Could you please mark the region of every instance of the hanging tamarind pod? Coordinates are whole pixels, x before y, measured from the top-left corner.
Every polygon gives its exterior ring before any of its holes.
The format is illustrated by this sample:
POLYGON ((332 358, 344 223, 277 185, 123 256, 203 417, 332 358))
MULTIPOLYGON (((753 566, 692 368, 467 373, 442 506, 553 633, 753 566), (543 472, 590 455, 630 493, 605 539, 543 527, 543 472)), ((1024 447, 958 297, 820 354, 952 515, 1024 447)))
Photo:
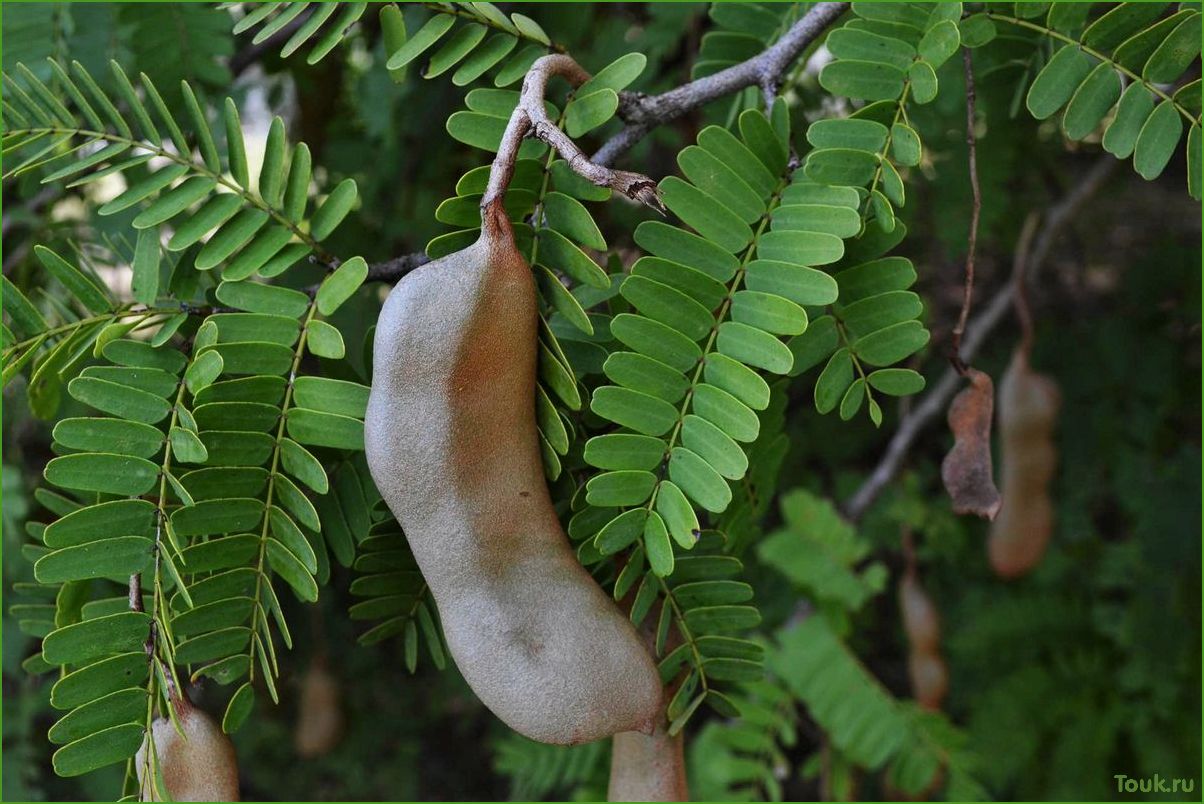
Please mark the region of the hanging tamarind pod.
POLYGON ((940 635, 939 616, 934 603, 920 584, 914 570, 908 570, 899 583, 899 602, 905 632, 913 650, 928 652, 938 652, 940 635))
POLYGON ((533 740, 561 744, 587 742, 627 730, 651 733, 661 712, 663 691, 656 669, 627 618, 577 561, 554 510, 542 469, 535 414, 537 342, 537 295, 531 269, 517 247, 502 202, 523 136, 530 132, 554 144, 579 173, 639 199, 655 191, 650 179, 591 165, 559 129, 547 123, 542 101, 545 82, 555 73, 578 85, 590 77, 567 55, 537 59, 525 81, 520 103, 506 128, 481 206, 481 235, 473 245, 424 265, 404 278, 389 295, 376 328, 373 377, 365 425, 365 445, 371 473, 385 501, 401 524, 438 607, 451 654, 475 694, 506 724, 533 740))
POLYGON ((1024 575, 1041 561, 1052 534, 1054 511, 1049 489, 1056 467, 1057 455, 1053 440, 1053 432, 1060 403, 1060 393, 1055 381, 1031 370, 1027 348, 1018 346, 1001 381, 998 407, 1002 460, 1002 509, 992 525, 988 542, 988 553, 992 567, 998 576, 1009 579, 1024 575))
POLYGON ((954 512, 959 514, 970 513, 991 519, 997 514, 1001 503, 1000 495, 994 483, 990 444, 990 431, 993 412, 994 386, 989 375, 974 368, 967 368, 965 375, 970 384, 954 397, 947 415, 948 423, 955 438, 954 446, 942 462, 941 471, 942 480, 951 498, 954 512))
POLYGON ((299 756, 307 758, 322 756, 331 752, 338 743, 342 735, 344 723, 340 687, 337 680, 328 669, 326 660, 320 656, 313 661, 302 680, 298 706, 298 718, 294 733, 294 748, 299 756))
POLYGON ((898 599, 904 631, 909 644, 908 671, 915 699, 922 707, 938 711, 948 690, 948 671, 940 652, 940 620, 938 608, 920 582, 917 570, 914 542, 910 530, 905 527, 902 537, 902 549, 905 565, 898 587, 898 599))
MULTIPOLYGON (((233 743, 220 727, 208 714, 192 705, 183 695, 173 697, 173 706, 179 726, 179 730, 169 717, 160 717, 153 720, 151 732, 157 762, 161 770, 163 781, 170 799, 179 802, 214 802, 239 801, 238 767, 233 743)), ((141 801, 162 801, 153 779, 144 776, 149 768, 148 745, 146 738, 134 757, 141 801)))
POLYGON ((668 736, 666 724, 659 724, 651 735, 628 731, 614 735, 610 776, 608 790, 608 800, 614 802, 669 802, 689 800, 684 761, 683 736, 680 732, 675 736, 668 736))
MULTIPOLYGON (((642 802, 689 801, 689 796, 684 757, 684 735, 680 732, 674 736, 668 735, 666 710, 662 708, 658 715, 657 725, 651 735, 631 731, 619 733, 613 736, 611 763, 607 798, 613 802, 642 802)), ((645 649, 650 657, 655 656, 656 637, 654 618, 648 617, 638 631, 645 649)), ((681 644, 681 636, 676 628, 671 628, 664 646, 666 655, 681 644)), ((620 609, 628 616, 635 597, 634 590, 619 602, 620 609)), ((665 706, 681 682, 676 680, 665 695, 665 706)))

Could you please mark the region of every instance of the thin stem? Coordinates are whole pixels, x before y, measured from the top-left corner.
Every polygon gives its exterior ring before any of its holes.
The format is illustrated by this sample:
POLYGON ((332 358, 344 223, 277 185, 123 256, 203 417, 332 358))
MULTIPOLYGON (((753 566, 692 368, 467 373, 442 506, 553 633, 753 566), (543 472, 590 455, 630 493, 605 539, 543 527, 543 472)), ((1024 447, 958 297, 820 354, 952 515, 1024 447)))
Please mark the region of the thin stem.
POLYGON ((130 575, 128 585, 128 601, 129 609, 134 612, 144 612, 142 597, 141 573, 135 573, 130 575))
MULTIPOLYGON (((884 171, 883 167, 893 143, 894 128, 902 118, 907 123, 905 108, 911 89, 911 79, 907 78, 904 82, 903 90, 897 102, 896 110, 884 144, 879 154, 878 164, 869 188, 870 196, 877 189, 884 171)), ((870 202, 867 197, 867 209, 870 202)))
POLYGON ((675 621, 684 641, 690 646, 695 666, 698 671, 700 684, 704 693, 709 690, 709 685, 705 671, 701 652, 686 622, 684 614, 674 596, 671 589, 663 578, 657 576, 657 581, 666 605, 670 605, 673 611, 675 621))
POLYGON ((951 337, 950 360, 955 369, 963 376, 967 370, 967 365, 961 353, 961 343, 971 308, 975 275, 975 256, 981 208, 981 192, 977 170, 975 126, 976 122, 975 105, 976 94, 970 48, 962 47, 965 82, 966 116, 966 140, 968 148, 968 162, 972 199, 971 219, 964 273, 964 284, 962 304, 958 320, 951 337))
MULTIPOLYGON (((609 139, 589 160, 594 166, 604 167, 610 165, 654 129, 710 102, 752 86, 764 86, 765 76, 781 76, 807 47, 822 35, 850 7, 848 2, 822 2, 816 4, 773 45, 750 59, 713 75, 698 79, 659 95, 651 96, 636 92, 621 92, 618 114, 626 123, 623 129, 609 139)), ((425 255, 419 252, 371 265, 369 279, 375 281, 395 281, 426 261, 425 255)), ((439 5, 433 10, 458 16, 466 14, 439 5)))
POLYGON ((251 637, 248 666, 250 678, 254 680, 255 672, 254 656, 258 623, 262 616, 266 626, 267 614, 262 603, 262 586, 265 574, 266 549, 269 537, 270 513, 273 501, 280 460, 280 445, 285 435, 288 409, 293 397, 296 376, 307 342, 308 326, 316 314, 316 301, 310 300, 291 365, 275 437, 264 508, 256 570, 256 583, 253 597, 254 605, 250 627, 251 637))
POLYGON ((162 314, 167 315, 174 315, 188 310, 174 308, 131 308, 93 316, 51 328, 10 346, 3 352, 5 363, 14 355, 36 342, 80 327, 110 319, 115 319, 138 315, 145 315, 149 317, 162 314))
MULTIPOLYGON (((166 506, 168 478, 172 463, 172 444, 170 438, 171 429, 176 426, 187 386, 182 377, 178 383, 166 432, 169 436, 165 439, 163 460, 160 465, 159 488, 156 506, 156 529, 154 543, 154 573, 152 594, 150 631, 144 647, 149 665, 147 685, 148 698, 146 720, 146 742, 152 745, 152 750, 146 752, 142 777, 143 785, 150 784, 154 790, 154 768, 157 762, 150 731, 154 716, 157 679, 154 669, 157 653, 160 648, 157 624, 162 604, 162 588, 159 582, 160 552, 163 548, 161 536, 167 520, 166 506)), ((132 611, 143 611, 141 574, 131 576, 129 587, 129 604, 132 611)), ((171 684, 171 669, 163 673, 165 678, 171 684)), ((180 694, 176 689, 168 689, 173 699, 180 694)))
MULTIPOLYGON (((879 462, 857 490, 842 506, 845 516, 854 521, 859 519, 894 478, 911 448, 925 428, 945 411, 948 402, 960 385, 958 373, 951 367, 900 421, 879 462)), ((1119 162, 1110 155, 1103 155, 1062 199, 1048 208, 1039 234, 1025 257, 1027 273, 1031 276, 1039 271, 1059 233, 1088 200, 1102 187, 1119 162)), ((997 294, 968 328, 963 345, 963 354, 968 359, 972 357, 1002 320, 1012 304, 1013 284, 1008 283, 997 294)), ((1018 242, 1017 250, 1024 245, 1018 242)))
POLYGON ((1025 220, 1013 259, 1013 274, 1012 278, 1013 294, 1013 304, 1021 332, 1021 349, 1026 356, 1030 354, 1033 341, 1033 318, 1028 298, 1027 275, 1028 258, 1032 239, 1041 216, 1032 211, 1025 220))
MULTIPOLYGON (((772 214, 780 198, 781 193, 789 181, 788 177, 781 180, 774 190, 765 212, 761 218, 750 244, 742 256, 740 265, 729 284, 727 293, 714 315, 715 322, 702 349, 702 357, 695 368, 685 395, 678 412, 676 422, 666 442, 666 449, 659 468, 659 473, 663 478, 669 456, 679 436, 696 387, 702 378, 706 363, 706 356, 710 354, 717 339, 719 328, 731 306, 734 296, 743 280, 747 266, 755 252, 758 239, 768 225, 772 214)), ((643 506, 650 512, 655 502, 659 488, 658 484, 647 503, 643 506)))
POLYGON ((570 55, 554 54, 537 59, 526 74, 518 103, 509 120, 491 169, 487 187, 481 202, 482 223, 508 227, 509 223, 500 205, 512 177, 522 139, 529 134, 553 147, 564 158, 570 169, 595 185, 609 188, 664 213, 655 181, 641 174, 611 169, 590 160, 571 138, 548 117, 544 105, 547 83, 553 76, 563 76, 576 89, 592 77, 570 55))

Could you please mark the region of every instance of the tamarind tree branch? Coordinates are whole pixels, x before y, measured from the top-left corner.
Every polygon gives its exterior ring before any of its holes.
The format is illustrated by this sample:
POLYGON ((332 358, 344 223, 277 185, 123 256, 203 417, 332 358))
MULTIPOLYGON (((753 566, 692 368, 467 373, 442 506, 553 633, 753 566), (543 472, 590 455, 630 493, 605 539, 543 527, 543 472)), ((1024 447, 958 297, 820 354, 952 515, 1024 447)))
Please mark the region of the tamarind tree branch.
POLYGON ((408 254, 404 254, 386 261, 370 264, 368 273, 364 282, 395 282, 413 270, 431 261, 425 252, 420 251, 408 254))
POLYGON ((763 52, 745 61, 660 94, 652 96, 630 92, 621 92, 618 114, 626 123, 625 127, 604 144, 593 156, 593 161, 602 165, 610 164, 656 127, 679 117, 707 103, 751 86, 759 86, 770 104, 783 75, 796 58, 849 8, 848 2, 821 2, 816 4, 777 41, 763 52))
MULTIPOLYGON (((588 159, 569 137, 548 121, 542 105, 542 91, 551 75, 565 75, 575 87, 590 77, 570 57, 559 54, 541 58, 532 67, 527 77, 538 82, 540 102, 532 105, 520 99, 520 108, 525 109, 536 136, 558 150, 572 169, 590 181, 613 189, 663 212, 655 192, 655 183, 637 173, 609 170, 608 166, 655 128, 712 101, 751 86, 759 86, 770 102, 784 74, 794 60, 849 8, 849 2, 820 2, 815 5, 776 42, 760 54, 717 73, 690 82, 670 91, 653 96, 632 92, 621 92, 618 115, 627 124, 588 159), (565 63, 545 60, 565 58, 572 66, 565 63)), ((394 282, 428 260, 422 252, 415 252, 370 265, 366 281, 394 282)), ((528 88, 524 81, 524 96, 528 88)))
MULTIPOLYGON (((878 464, 857 490, 843 505, 844 516, 853 521, 858 520, 893 479, 921 432, 944 412, 949 401, 960 385, 960 375, 956 369, 950 368, 899 424, 878 464)), ((1015 258, 1022 274, 1032 277, 1039 271, 1059 233, 1089 198, 1097 192, 1111 174, 1118 161, 1106 153, 1062 199, 1049 208, 1030 252, 1025 243, 1018 243, 1015 258)), ((1018 283, 1008 280, 968 327, 961 345, 961 354, 967 362, 974 356, 990 334, 1001 322, 1012 304, 1018 283)))
POLYGON ((570 55, 554 54, 536 59, 525 76, 519 102, 504 133, 482 202, 482 208, 500 197, 510 180, 521 139, 529 134, 555 148, 573 171, 595 185, 609 188, 660 212, 665 213, 655 181, 643 174, 612 169, 589 159, 570 137, 548 118, 544 105, 547 83, 554 76, 565 77, 575 90, 592 77, 570 55))

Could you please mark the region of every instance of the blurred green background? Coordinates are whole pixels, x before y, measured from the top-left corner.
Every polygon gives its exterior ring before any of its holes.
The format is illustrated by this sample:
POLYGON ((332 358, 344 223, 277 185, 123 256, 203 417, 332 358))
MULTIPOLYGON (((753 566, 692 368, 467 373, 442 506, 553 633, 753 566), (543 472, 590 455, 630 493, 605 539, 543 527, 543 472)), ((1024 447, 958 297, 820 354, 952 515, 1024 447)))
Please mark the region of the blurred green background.
MULTIPOLYGON (((1200 205, 1187 199, 1181 153, 1160 180, 1145 183, 1124 163, 1060 237, 1032 293, 1037 320, 1034 367, 1058 380, 1064 399, 1057 432, 1056 529, 1047 557, 1035 572, 1016 583, 995 579, 986 560, 986 523, 953 515, 939 480, 939 462, 952 441, 941 423, 924 433, 900 476, 859 525, 870 557, 898 573, 900 525, 914 532, 926 587, 941 609, 951 689, 945 708, 986 796, 1003 799, 1133 799, 1116 791, 1113 775, 1201 778, 1200 205)), ((3 65, 58 55, 100 68, 110 57, 168 87, 187 77, 216 98, 232 95, 251 131, 279 113, 333 179, 354 177, 363 202, 328 243, 335 253, 362 253, 370 262, 417 250, 446 228, 434 220, 435 207, 482 157, 444 134, 443 125, 468 90, 411 73, 398 85, 383 70, 383 44, 373 10, 339 53, 312 67, 269 51, 254 56, 248 35, 234 37, 229 13, 212 4, 29 3, 3 7, 3 65), (150 34, 166 26, 180 34, 167 45, 150 34)), ((424 654, 416 675, 406 673, 397 639, 368 648, 355 644, 360 626, 347 620, 349 572, 338 567, 315 608, 284 601, 298 645, 284 663, 279 708, 261 695, 249 726, 236 735, 245 800, 387 800, 605 797, 607 745, 563 749, 536 746, 508 732, 474 697, 453 668, 439 673, 424 654), (312 660, 327 655, 347 729, 329 754, 301 762, 294 749, 297 691, 312 660)), ((48 677, 30 677, 19 666, 38 647, 7 612, 11 585, 33 577, 20 552, 26 521, 40 516, 33 494, 50 453, 49 426, 30 417, 19 382, 3 394, 3 799, 10 800, 110 799, 120 784, 119 766, 78 779, 58 779, 50 769, 48 677)), ((1100 155, 1099 143, 1065 144, 1056 127, 1014 112, 1017 75, 1003 50, 979 81, 979 161, 984 199, 979 247, 980 299, 986 300, 1009 277, 1012 249, 1025 216, 1054 202, 1100 155)), ((915 261, 935 347, 916 366, 933 382, 946 367, 940 349, 956 316, 969 209, 962 94, 953 89, 913 115, 929 153, 909 183, 904 254, 915 261)), ((590 70, 632 50, 646 54, 650 64, 635 88, 654 93, 687 81, 708 23, 705 3, 522 5, 590 70)), ((843 501, 874 466, 897 418, 892 410, 880 431, 863 418, 844 424, 814 414, 809 382, 798 382, 785 412, 790 446, 777 483, 843 501)), ((73 192, 46 198, 33 182, 4 182, 4 274, 26 277, 41 270, 28 254, 32 244, 98 243, 129 237, 129 214, 101 218, 73 192)), ((905 646, 892 584, 851 618, 848 640, 859 658, 895 697, 909 698, 905 646)), ((757 793, 721 738, 722 719, 707 713, 687 730, 692 794, 702 800, 757 793)), ((772 751, 769 764, 786 799, 815 799, 821 735, 804 706, 790 706, 797 739, 772 751)), ((656 178, 675 172, 674 156, 706 122, 726 122, 735 101, 728 99, 657 130, 621 161, 656 178)), ((801 591, 750 552, 746 558, 768 635, 788 621, 801 591)), ((616 202, 596 213, 613 248, 627 249, 639 211, 616 202)), ((798 130, 833 101, 805 74, 789 95, 798 130)), ((998 379, 1018 338, 1011 320, 996 331, 975 364, 998 379)), ((347 342, 356 344, 375 317, 378 299, 361 297, 338 314, 347 342)), ((877 777, 865 776, 854 787, 862 799, 889 795, 877 777)), ((940 79, 960 88, 960 59, 952 59, 940 79)), ((196 703, 221 711, 213 690, 202 689, 196 703)), ((411 31, 428 12, 406 6, 411 31)), ((780 521, 774 504, 762 528, 772 532, 780 521)), ((617 124, 588 135, 595 148, 617 124)))

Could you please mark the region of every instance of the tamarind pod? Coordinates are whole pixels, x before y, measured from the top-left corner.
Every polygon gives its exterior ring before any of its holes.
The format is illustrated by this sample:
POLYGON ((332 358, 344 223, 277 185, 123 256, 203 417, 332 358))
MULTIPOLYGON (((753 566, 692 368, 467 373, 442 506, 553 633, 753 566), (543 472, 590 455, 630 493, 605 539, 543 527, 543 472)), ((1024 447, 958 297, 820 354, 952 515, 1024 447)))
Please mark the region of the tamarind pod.
POLYGON ((944 660, 937 652, 914 651, 909 655, 908 666, 914 697, 921 706, 934 711, 939 710, 948 690, 948 673, 944 660))
MULTIPOLYGON (((622 732, 614 735, 612 742, 612 756, 608 788, 608 801, 688 801, 690 797, 685 768, 682 732, 674 737, 667 734, 667 702, 677 692, 686 677, 684 672, 667 685, 655 732, 650 735, 633 732, 622 732)), ((648 617, 636 631, 648 655, 655 659, 658 629, 654 618, 648 617)), ((666 656, 682 643, 682 637, 678 627, 671 625, 663 647, 666 656)), ((620 610, 629 617, 636 596, 635 590, 630 590, 618 603, 620 610)), ((621 557, 617 563, 624 564, 621 557)))
POLYGON ((314 662, 303 679, 298 705, 298 720, 294 735, 294 747, 299 756, 309 758, 326 755, 332 751, 341 738, 344 724, 339 684, 322 662, 314 662))
POLYGON ((651 736, 635 732, 624 732, 614 735, 611 768, 608 790, 608 800, 614 802, 665 802, 688 801, 689 797, 684 762, 682 733, 672 737, 668 735, 665 726, 661 723, 651 736))
MULTIPOLYGON (((177 698, 175 704, 180 732, 168 717, 160 717, 153 720, 151 733, 166 789, 172 800, 179 802, 239 802, 238 767, 233 743, 214 720, 182 698, 177 698)), ((135 755, 135 765, 139 784, 141 801, 159 801, 153 778, 143 778, 148 766, 146 739, 135 755)))
POLYGON ((939 645, 940 631, 939 614, 934 603, 920 584, 914 573, 907 572, 900 581, 898 594, 904 629, 913 650, 924 652, 937 652, 939 645))
POLYGON ((993 479, 990 442, 994 389, 990 376, 970 367, 965 374, 970 384, 955 396, 948 411, 947 420, 956 440, 954 446, 942 462, 941 473, 943 482, 951 498, 954 512, 959 514, 970 513, 993 519, 1000 509, 1001 499, 993 479))
POLYGON ((1060 393, 1054 381, 1031 370, 1025 350, 1018 347, 1000 383, 999 420, 1001 438, 1003 503, 999 515, 992 524, 988 544, 988 556, 995 572, 1000 578, 1011 579, 1024 575, 1040 563, 1052 535, 1054 511, 1049 492, 1049 484, 1056 470, 1057 454, 1053 441, 1053 432, 1060 403, 1060 393))
POLYGON ((652 731, 663 701, 659 676, 630 623, 577 561, 555 512, 544 477, 535 418, 537 298, 531 270, 515 246, 509 222, 499 202, 483 208, 481 237, 471 247, 433 261, 406 276, 389 295, 376 328, 374 370, 365 424, 365 445, 370 471, 385 501, 401 524, 438 607, 452 657, 477 696, 506 724, 533 740, 561 744, 587 742, 624 731, 652 731))

